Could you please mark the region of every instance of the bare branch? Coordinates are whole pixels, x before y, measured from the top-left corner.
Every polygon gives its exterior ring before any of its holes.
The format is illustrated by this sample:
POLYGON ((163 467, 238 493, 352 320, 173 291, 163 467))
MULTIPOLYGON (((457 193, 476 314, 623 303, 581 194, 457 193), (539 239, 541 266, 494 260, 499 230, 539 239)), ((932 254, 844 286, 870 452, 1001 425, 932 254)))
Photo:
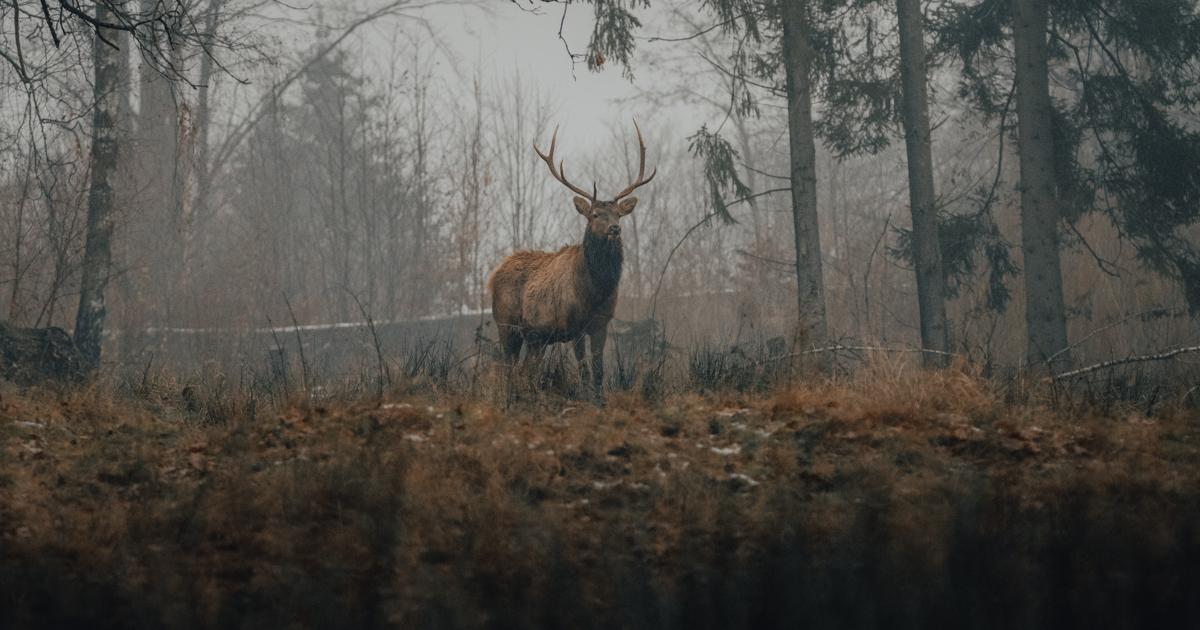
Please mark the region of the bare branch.
POLYGON ((1057 380, 1071 378, 1100 370, 1107 369, 1127 364, 1154 361, 1168 360, 1177 356, 1190 353, 1200 352, 1200 346, 1190 346, 1177 348, 1156 354, 1135 356, 1112 360, 1077 369, 1051 376, 1048 380, 1057 380))

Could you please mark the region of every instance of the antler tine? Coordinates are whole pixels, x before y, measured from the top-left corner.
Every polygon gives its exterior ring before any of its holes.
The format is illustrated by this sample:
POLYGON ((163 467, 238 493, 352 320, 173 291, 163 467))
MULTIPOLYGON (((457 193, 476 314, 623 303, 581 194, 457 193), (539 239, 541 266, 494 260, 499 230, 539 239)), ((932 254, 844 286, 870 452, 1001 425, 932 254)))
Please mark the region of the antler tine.
POLYGON ((549 153, 549 156, 542 153, 535 143, 533 147, 538 156, 544 160, 549 160, 552 168, 553 166, 552 162, 555 150, 557 133, 558 131, 558 126, 556 126, 552 136, 552 141, 549 153))
POLYGON ((555 179, 566 186, 571 190, 579 195, 587 198, 591 201, 595 201, 596 198, 595 189, 590 196, 585 190, 570 183, 565 176, 565 172, 563 167, 564 161, 560 160, 557 170, 554 164, 554 158, 558 128, 556 125, 548 155, 542 153, 534 143, 533 147, 537 154, 547 165, 550 172, 555 179))
POLYGON ((639 169, 638 180, 640 181, 644 176, 644 172, 646 148, 644 144, 644 140, 639 127, 635 119, 632 120, 635 127, 635 130, 639 144, 639 169))
POLYGON ((637 180, 615 196, 614 200, 619 200, 633 192, 637 188, 650 182, 656 176, 657 170, 656 166, 649 177, 645 179, 646 148, 640 128, 635 120, 633 121, 639 145, 639 171, 637 180))

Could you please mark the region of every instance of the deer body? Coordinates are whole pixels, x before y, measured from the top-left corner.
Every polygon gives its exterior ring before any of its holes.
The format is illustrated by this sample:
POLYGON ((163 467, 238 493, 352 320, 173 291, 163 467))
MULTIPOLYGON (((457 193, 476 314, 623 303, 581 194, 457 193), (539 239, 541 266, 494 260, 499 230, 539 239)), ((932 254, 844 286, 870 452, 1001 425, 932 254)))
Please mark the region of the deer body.
POLYGON ((552 343, 569 341, 598 327, 605 327, 612 316, 615 308, 621 271, 622 249, 619 241, 611 244, 586 237, 583 244, 565 247, 557 252, 522 251, 509 256, 493 273, 489 285, 493 298, 493 311, 497 324, 502 328, 519 333, 519 339, 552 343))
POLYGON ((572 341, 582 380, 587 381, 586 340, 590 339, 592 360, 591 371, 593 390, 598 400, 603 400, 603 354, 608 326, 616 307, 623 257, 619 219, 633 211, 638 199, 627 195, 654 177, 644 178, 645 150, 639 129, 638 136, 641 153, 640 178, 611 201, 598 201, 595 196, 569 183, 561 174, 562 165, 556 170, 553 163, 556 133, 548 156, 538 153, 549 165, 552 175, 581 196, 574 197, 575 209, 589 221, 581 243, 565 247, 556 252, 519 251, 506 258, 491 275, 488 285, 505 363, 515 364, 524 345, 529 364, 539 360, 547 344, 572 341))

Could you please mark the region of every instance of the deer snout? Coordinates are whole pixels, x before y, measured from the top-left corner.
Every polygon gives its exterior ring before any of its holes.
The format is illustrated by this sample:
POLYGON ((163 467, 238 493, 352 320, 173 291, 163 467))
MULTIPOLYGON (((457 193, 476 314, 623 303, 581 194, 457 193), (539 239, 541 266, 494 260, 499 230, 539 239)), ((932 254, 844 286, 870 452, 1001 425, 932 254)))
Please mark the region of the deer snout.
POLYGON ((620 235, 621 229, 619 225, 616 224, 609 226, 608 231, 609 236, 615 237, 620 235))

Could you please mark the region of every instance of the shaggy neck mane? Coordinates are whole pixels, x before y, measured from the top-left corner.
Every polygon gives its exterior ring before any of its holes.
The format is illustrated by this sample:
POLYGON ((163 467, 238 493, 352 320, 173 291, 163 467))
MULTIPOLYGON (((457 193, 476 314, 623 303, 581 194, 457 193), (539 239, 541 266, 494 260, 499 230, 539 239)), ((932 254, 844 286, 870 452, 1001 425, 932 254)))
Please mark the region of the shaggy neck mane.
POLYGON ((594 236, 590 229, 585 229, 585 233, 582 247, 583 255, 584 273, 592 293, 597 300, 605 299, 615 291, 620 280, 623 260, 623 252, 621 239, 611 240, 594 236))

